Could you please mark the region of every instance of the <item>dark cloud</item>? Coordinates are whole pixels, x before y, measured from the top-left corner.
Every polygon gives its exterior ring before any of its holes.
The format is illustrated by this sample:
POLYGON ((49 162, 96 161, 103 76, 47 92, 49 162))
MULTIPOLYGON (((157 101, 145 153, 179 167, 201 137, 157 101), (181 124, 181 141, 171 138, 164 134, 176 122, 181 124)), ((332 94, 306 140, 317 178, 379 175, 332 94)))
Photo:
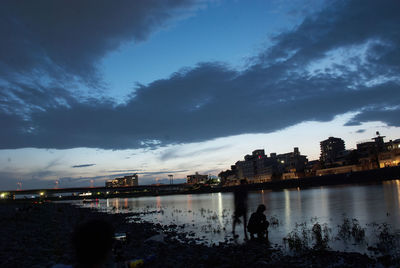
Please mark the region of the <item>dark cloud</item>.
POLYGON ((400 113, 400 109, 389 110, 385 110, 371 109, 372 110, 367 110, 355 116, 352 120, 347 123, 347 125, 359 125, 363 122, 372 121, 382 121, 387 123, 392 126, 400 126, 400 119, 399 117, 400 113))
POLYGON ((101 100, 101 95, 105 89, 105 84, 97 68, 101 60, 110 52, 114 51, 127 42, 140 42, 147 39, 151 33, 166 27, 174 21, 186 15, 196 9, 200 5, 194 0, 178 0, 164 1, 150 0, 146 1, 134 0, 120 0, 116 1, 94 0, 83 1, 75 0, 48 1, 44 0, 36 1, 17 1, 7 0, 1 2, 0 20, 0 113, 16 113, 23 116, 25 120, 30 120, 29 115, 31 111, 45 111, 50 107, 68 106, 78 100, 91 102, 88 95, 101 100))
MULTIPOLYGON (((370 0, 353 0, 351 1, 331 1, 330 5, 322 11, 312 16, 306 18, 300 26, 292 31, 282 33, 274 37, 275 45, 268 49, 261 59, 275 62, 284 59, 289 59, 288 63, 293 64, 308 64, 311 60, 320 58, 327 52, 340 47, 347 47, 362 44, 367 41, 378 40, 384 42, 373 48, 382 56, 389 57, 397 55, 394 59, 394 65, 399 69, 398 60, 398 52, 396 48, 398 44, 400 35, 395 26, 399 23, 398 13, 400 8, 400 2, 391 0, 376 1, 370 0)), ((387 59, 380 57, 381 63, 388 64, 387 59)))
POLYGON ((153 0, 139 1, 121 0, 115 1, 95 0, 81 1, 77 0, 45 1, 2 1, 2 7, 0 11, 0 34, 3 38, 0 44, 0 74, 4 75, 15 76, 19 74, 49 74, 54 77, 59 76, 66 78, 75 77, 93 83, 98 79, 96 65, 105 54, 116 49, 124 42, 145 40, 151 32, 165 26, 168 21, 177 17, 177 12, 193 7, 193 1, 181 0, 161 1, 153 0))
POLYGON ((363 133, 367 130, 363 129, 359 129, 355 132, 358 133, 363 133))
POLYGON ((72 168, 82 168, 94 166, 97 164, 82 164, 80 165, 73 165, 72 168))
MULTIPOLYGON (((378 120, 399 127, 400 75, 400 33, 397 26, 400 22, 400 3, 396 1, 356 1, 335 1, 322 11, 307 18, 297 28, 274 37, 272 46, 253 59, 253 64, 243 71, 232 70, 221 63, 202 63, 192 68, 186 68, 166 79, 155 81, 148 85, 138 85, 134 94, 125 104, 117 105, 109 101, 94 99, 79 101, 66 92, 61 101, 53 94, 42 100, 40 91, 33 91, 32 95, 24 96, 34 108, 30 109, 29 116, 24 117, 10 112, 0 114, 1 123, 8 126, 5 131, 0 133, 0 148, 12 148, 29 147, 52 148, 92 147, 117 149, 160 146, 164 144, 192 142, 245 133, 263 133, 275 131, 298 123, 311 120, 326 121, 346 112, 360 112, 349 124, 378 120), (325 62, 330 56, 339 61, 329 64, 325 62), (309 71, 310 66, 317 66, 316 71, 309 71)), ((114 49, 116 45, 101 48, 94 58, 98 59, 108 49, 114 49)), ((63 68, 75 68, 73 64, 63 68)), ((79 74, 79 68, 71 73, 79 74)), ((82 58, 93 56, 84 54, 82 58)), ((164 157, 168 159, 168 151, 164 157)), ((143 35, 137 34, 137 39, 143 35)))

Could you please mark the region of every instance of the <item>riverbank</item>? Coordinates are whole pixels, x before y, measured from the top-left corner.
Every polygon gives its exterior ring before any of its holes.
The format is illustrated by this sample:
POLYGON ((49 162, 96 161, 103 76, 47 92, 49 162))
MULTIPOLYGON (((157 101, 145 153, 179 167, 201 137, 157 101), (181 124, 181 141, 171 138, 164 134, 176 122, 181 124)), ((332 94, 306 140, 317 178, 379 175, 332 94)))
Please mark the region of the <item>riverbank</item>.
MULTIPOLYGON (((268 267, 372 267, 390 265, 395 266, 397 262, 389 256, 376 259, 357 253, 347 253, 331 251, 314 251, 310 250, 294 256, 287 255, 281 249, 251 241, 244 244, 236 244, 232 241, 209 246, 197 244, 196 239, 179 231, 177 226, 162 226, 157 224, 128 222, 127 214, 106 214, 93 209, 76 207, 66 203, 20 203, 2 203, 0 207, 0 222, 2 227, 0 231, 0 267, 50 267, 56 263, 73 264, 73 253, 69 241, 71 233, 76 225, 91 218, 102 218, 113 224, 117 232, 129 234, 131 238, 128 243, 122 244, 118 254, 120 260, 128 260, 153 256, 153 260, 146 267, 242 267, 253 265, 268 267)), ((138 216, 133 213, 129 216, 138 216)))
MULTIPOLYGON (((133 197, 156 196, 187 194, 196 194, 226 192, 232 192, 239 186, 217 186, 201 185, 175 184, 173 185, 145 185, 130 187, 122 187, 110 188, 104 187, 82 188, 43 189, 10 191, 5 191, 7 198, 0 200, 0 202, 5 201, 26 202, 27 200, 36 201, 50 200, 51 201, 69 200, 92 199, 125 198, 133 197), (73 195, 63 195, 63 193, 71 193, 76 193, 73 195), (79 193, 85 193, 83 196, 79 193)), ((250 190, 278 190, 294 188, 305 189, 305 188, 338 185, 369 184, 380 183, 385 181, 396 180, 400 179, 400 166, 389 167, 372 170, 361 171, 342 174, 334 174, 321 176, 282 180, 270 181, 262 183, 249 183, 246 187, 250 190)))
MULTIPOLYGON (((313 187, 337 185, 363 184, 370 183, 379 183, 385 181, 400 179, 400 165, 395 167, 389 167, 377 169, 346 173, 334 174, 326 175, 322 176, 304 177, 296 179, 279 180, 262 183, 249 183, 246 187, 250 190, 279 190, 293 188, 299 188, 301 189, 313 187)), ((229 192, 234 191, 237 186, 230 186, 228 187, 212 188, 210 187, 197 190, 197 192, 192 192, 190 193, 211 192, 229 192)))

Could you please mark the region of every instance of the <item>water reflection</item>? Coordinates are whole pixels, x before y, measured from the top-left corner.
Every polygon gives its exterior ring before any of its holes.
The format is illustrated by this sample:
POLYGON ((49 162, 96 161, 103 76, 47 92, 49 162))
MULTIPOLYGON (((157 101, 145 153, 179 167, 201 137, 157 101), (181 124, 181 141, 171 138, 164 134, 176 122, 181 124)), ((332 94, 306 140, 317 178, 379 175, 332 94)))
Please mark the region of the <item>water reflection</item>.
POLYGON ((383 185, 383 193, 387 212, 386 215, 389 218, 393 218, 393 221, 400 222, 400 180, 395 180, 397 181, 392 181, 384 182, 383 185))
MULTIPOLYGON (((290 195, 289 190, 285 189, 284 191, 285 203, 285 222, 287 227, 291 226, 291 212, 290 195)), ((288 228, 287 231, 289 231, 288 228)))
POLYGON ((398 180, 395 181, 396 187, 397 188, 395 188, 397 192, 396 198, 397 200, 398 205, 400 208, 400 181, 398 180))
POLYGON ((264 191, 265 190, 261 190, 260 192, 261 194, 261 198, 262 202, 261 203, 265 205, 264 191))
POLYGON ((187 209, 188 213, 186 213, 187 217, 187 221, 185 222, 190 223, 194 221, 192 207, 192 195, 187 195, 187 209))
MULTIPOLYGON (((161 209, 162 205, 161 207, 161 198, 162 197, 158 196, 156 198, 156 205, 157 209, 161 209)), ((191 200, 189 196, 188 197, 188 203, 192 201, 191 200)))
POLYGON ((223 220, 222 222, 223 216, 223 202, 222 195, 221 193, 217 193, 218 199, 218 218, 221 225, 222 227, 223 225, 223 220))
MULTIPOLYGON (((320 223, 327 223, 332 229, 342 223, 344 214, 350 218, 357 218, 362 226, 372 222, 381 223, 385 222, 396 228, 400 225, 400 180, 379 184, 323 187, 304 189, 297 188, 278 191, 262 190, 249 193, 249 214, 255 211, 258 205, 262 203, 268 208, 265 213, 268 219, 275 218, 279 220, 279 226, 271 227, 270 238, 272 243, 281 243, 283 237, 295 228, 296 223, 306 222, 310 224, 312 218, 316 218, 320 223)), ((231 238, 233 206, 233 193, 216 193, 208 194, 184 195, 149 197, 100 200, 99 207, 113 212, 160 212, 141 215, 141 220, 149 221, 165 225, 174 224, 185 224, 185 231, 194 231, 198 237, 206 236, 210 241, 217 242, 231 238)))
POLYGON ((301 192, 299 187, 297 187, 297 210, 301 215, 302 211, 302 205, 301 196, 301 192))

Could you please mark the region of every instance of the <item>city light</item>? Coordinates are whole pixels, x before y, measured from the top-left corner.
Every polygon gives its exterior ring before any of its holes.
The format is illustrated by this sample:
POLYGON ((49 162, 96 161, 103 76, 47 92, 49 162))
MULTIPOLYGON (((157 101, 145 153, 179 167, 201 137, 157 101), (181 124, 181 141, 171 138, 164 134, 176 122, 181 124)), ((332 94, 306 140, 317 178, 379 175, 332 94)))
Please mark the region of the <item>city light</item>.
POLYGON ((0 196, 0 198, 4 199, 6 197, 6 193, 1 193, 0 196))
POLYGON ((93 194, 90 192, 85 192, 87 193, 82 193, 78 195, 80 196, 90 196, 93 194))

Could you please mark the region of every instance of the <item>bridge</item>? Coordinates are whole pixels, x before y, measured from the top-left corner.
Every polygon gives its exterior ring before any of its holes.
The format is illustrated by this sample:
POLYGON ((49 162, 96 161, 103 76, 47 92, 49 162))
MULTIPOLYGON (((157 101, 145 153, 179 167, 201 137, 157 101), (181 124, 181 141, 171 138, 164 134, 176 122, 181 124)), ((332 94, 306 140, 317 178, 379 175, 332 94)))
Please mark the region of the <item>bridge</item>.
POLYGON ((17 199, 23 197, 37 198, 60 197, 65 197, 69 196, 76 197, 91 197, 102 196, 100 197, 109 196, 111 197, 115 195, 141 193, 156 194, 166 192, 179 192, 187 190, 191 188, 191 185, 183 184, 169 184, 167 185, 162 184, 158 185, 147 185, 119 187, 85 187, 63 188, 35 189, 22 190, 18 190, 0 191, 0 199, 17 199))

